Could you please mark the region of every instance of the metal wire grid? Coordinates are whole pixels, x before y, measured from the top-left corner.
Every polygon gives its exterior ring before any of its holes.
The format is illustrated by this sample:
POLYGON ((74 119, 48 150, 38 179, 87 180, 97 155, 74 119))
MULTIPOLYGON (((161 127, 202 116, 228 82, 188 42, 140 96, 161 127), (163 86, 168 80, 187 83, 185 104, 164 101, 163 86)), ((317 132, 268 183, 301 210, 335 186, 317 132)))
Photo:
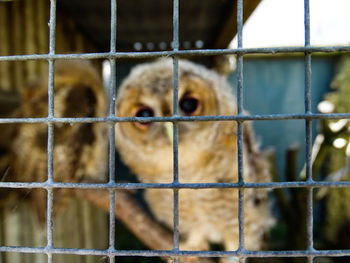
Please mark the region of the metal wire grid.
POLYGON ((50 0, 50 23, 49 54, 39 55, 28 55, 0 56, 1 61, 47 60, 49 64, 48 97, 48 116, 44 118, 0 118, 0 123, 48 123, 48 141, 47 145, 48 163, 48 178, 46 182, 38 183, 0 182, 0 188, 41 188, 47 190, 47 243, 45 247, 28 247, 0 246, 0 252, 37 253, 47 254, 49 263, 53 261, 52 254, 66 254, 107 256, 110 262, 115 262, 115 256, 143 256, 147 257, 160 256, 171 256, 177 262, 179 256, 218 257, 240 257, 240 259, 251 257, 307 257, 309 262, 313 262, 314 258, 320 256, 336 257, 341 256, 350 256, 350 250, 315 250, 313 244, 313 189, 323 187, 350 187, 350 182, 317 182, 312 180, 311 154, 312 146, 312 133, 311 129, 312 121, 318 119, 350 119, 350 113, 340 114, 319 114, 311 112, 311 55, 315 52, 350 52, 350 46, 338 46, 314 47, 310 45, 310 19, 309 0, 304 0, 305 43, 303 47, 267 48, 257 48, 249 49, 243 48, 242 41, 243 13, 243 0, 237 0, 237 21, 238 43, 237 49, 195 50, 179 51, 179 5, 178 0, 173 0, 173 38, 174 46, 172 51, 154 52, 116 52, 117 0, 111 0, 111 27, 110 52, 102 53, 55 55, 56 0, 50 0), (244 248, 244 188, 308 188, 307 209, 307 249, 299 251, 249 251, 244 248), (242 150, 243 142, 243 122, 249 120, 288 120, 291 119, 304 119, 306 132, 306 181, 291 182, 245 183, 243 176, 243 154, 242 150), (305 53, 305 114, 243 115, 243 55, 255 53, 264 54, 287 53, 305 53), (185 188, 190 189, 217 188, 239 188, 239 248, 235 251, 185 251, 179 250, 179 236, 178 191, 185 188), (236 121, 238 125, 238 170, 239 178, 237 183, 199 183, 183 184, 178 181, 178 121, 236 121), (144 189, 146 188, 172 188, 174 193, 174 248, 168 251, 132 250, 115 250, 115 189, 144 189), (178 116, 178 58, 189 55, 200 56, 218 55, 222 54, 237 54, 237 96, 238 114, 234 116, 208 116, 188 117, 178 116), (150 122, 172 122, 174 127, 173 131, 174 177, 173 183, 168 184, 146 183, 116 183, 115 152, 114 142, 115 128, 115 123, 122 122, 150 122), (163 56, 173 56, 174 80, 174 96, 173 101, 174 115, 170 117, 156 117, 142 118, 133 117, 123 118, 115 116, 116 64, 116 60, 120 58, 151 58, 163 56), (110 193, 109 234, 109 248, 105 250, 57 248, 53 247, 53 191, 56 188, 108 189, 110 193), (104 122, 109 124, 109 182, 105 184, 65 183, 57 183, 53 181, 53 161, 54 123, 91 123, 93 122, 104 122), (89 59, 104 58, 110 60, 111 68, 109 114, 107 118, 55 118, 54 113, 54 78, 55 60, 60 59, 89 59))

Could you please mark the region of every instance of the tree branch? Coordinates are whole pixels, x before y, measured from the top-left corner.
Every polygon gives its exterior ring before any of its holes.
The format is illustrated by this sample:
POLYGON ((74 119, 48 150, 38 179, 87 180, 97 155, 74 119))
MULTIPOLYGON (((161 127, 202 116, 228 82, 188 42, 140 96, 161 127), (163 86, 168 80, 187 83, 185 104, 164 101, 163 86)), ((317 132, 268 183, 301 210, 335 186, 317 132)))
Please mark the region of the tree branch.
MULTIPOLYGON (((143 210, 132 196, 127 190, 116 190, 116 206, 115 210, 116 216, 119 219, 147 246, 152 249, 161 250, 171 250, 173 246, 172 235, 170 232, 155 221, 147 214, 143 210)), ((110 206, 109 208, 110 197, 109 192, 104 190, 90 189, 88 190, 76 190, 78 196, 80 196, 94 205, 101 208, 107 212, 109 212, 110 206)))
MULTIPOLYGON (((151 249, 156 250, 171 250, 173 247, 173 236, 171 232, 148 215, 140 206, 133 196, 126 190, 117 190, 116 193, 116 210, 115 208, 116 217, 124 223, 135 236, 151 249)), ((110 196, 108 191, 96 189, 76 189, 75 192, 77 196, 106 211, 108 213, 110 208, 109 206, 110 196)), ((195 258, 191 257, 188 261, 192 263, 213 263, 213 260, 204 258, 195 258)))

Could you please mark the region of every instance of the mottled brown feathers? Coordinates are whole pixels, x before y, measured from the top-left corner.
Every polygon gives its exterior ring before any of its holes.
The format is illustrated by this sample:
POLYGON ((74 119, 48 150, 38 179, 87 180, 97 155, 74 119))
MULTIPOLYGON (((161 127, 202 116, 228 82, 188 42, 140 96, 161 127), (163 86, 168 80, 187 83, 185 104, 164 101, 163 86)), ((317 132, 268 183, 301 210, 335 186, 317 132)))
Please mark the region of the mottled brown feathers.
MULTIPOLYGON (((237 126, 235 121, 212 122, 179 122, 179 156, 179 181, 183 183, 200 183, 237 182, 237 126)), ((179 194, 179 223, 181 239, 180 249, 207 249, 207 242, 222 242, 227 250, 238 249, 238 189, 180 189, 179 194)), ((167 134, 167 123, 155 122, 141 129, 136 123, 116 123, 116 145, 124 161, 141 181, 152 183, 168 183, 173 181, 173 146, 167 134)), ((155 117, 172 116, 173 65, 171 59, 163 59, 135 67, 119 88, 116 103, 116 116, 133 117, 139 106, 151 108, 155 117)), ((236 100, 227 81, 214 72, 188 61, 179 60, 179 101, 188 97, 192 100, 192 109, 188 112, 179 105, 179 115, 193 116, 204 115, 236 115, 236 100)), ((245 189, 245 240, 247 249, 261 249, 263 245, 263 238, 272 221, 269 211, 267 189, 245 189)), ((267 161, 258 150, 250 123, 244 122, 244 144, 243 149, 244 181, 249 182, 270 182, 267 161)), ((145 196, 152 211, 158 219, 171 227, 173 226, 173 191, 169 189, 147 189, 145 196)))
MULTIPOLYGON (((104 179, 106 170, 107 151, 106 128, 104 124, 94 123, 80 123, 70 124, 56 123, 54 127, 53 174, 54 182, 80 182, 84 177, 93 178, 100 181, 104 179)), ((65 61, 59 61, 55 62, 54 103, 54 117, 101 117, 105 116, 108 104, 104 88, 98 73, 88 61, 77 60, 65 61)), ((42 123, 36 124, 19 124, 17 130, 10 147, 10 174, 6 177, 5 181, 28 182, 43 182, 47 180, 47 148, 48 126, 42 123)), ((34 84, 24 91, 20 108, 16 117, 47 117, 48 111, 48 83, 46 74, 34 84)), ((46 214, 46 190, 31 190, 26 192, 26 199, 31 198, 36 205, 40 219, 44 219, 46 214)), ((71 189, 56 189, 54 193, 54 207, 55 211, 59 210, 65 203, 71 192, 71 189)))

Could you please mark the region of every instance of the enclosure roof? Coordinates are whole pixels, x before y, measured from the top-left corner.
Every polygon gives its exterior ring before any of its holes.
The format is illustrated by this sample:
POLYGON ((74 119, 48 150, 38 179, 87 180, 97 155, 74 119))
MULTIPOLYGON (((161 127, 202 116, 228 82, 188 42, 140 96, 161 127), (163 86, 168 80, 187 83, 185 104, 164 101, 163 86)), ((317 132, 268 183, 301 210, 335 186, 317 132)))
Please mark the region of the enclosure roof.
MULTIPOLYGON (((143 50, 141 51, 170 49, 173 32, 173 0, 117 0, 117 50, 122 51, 143 50)), ((226 48, 236 33, 237 24, 236 23, 236 1, 230 0, 179 0, 180 9, 179 26, 180 49, 207 48, 226 48)), ((61 0, 57 2, 58 8, 73 19, 82 33, 96 45, 99 50, 104 51, 108 51, 110 42, 110 0, 91 0, 87 1, 77 0, 61 0)), ((260 0, 243 0, 244 8, 244 20, 246 20, 260 2, 260 0)))

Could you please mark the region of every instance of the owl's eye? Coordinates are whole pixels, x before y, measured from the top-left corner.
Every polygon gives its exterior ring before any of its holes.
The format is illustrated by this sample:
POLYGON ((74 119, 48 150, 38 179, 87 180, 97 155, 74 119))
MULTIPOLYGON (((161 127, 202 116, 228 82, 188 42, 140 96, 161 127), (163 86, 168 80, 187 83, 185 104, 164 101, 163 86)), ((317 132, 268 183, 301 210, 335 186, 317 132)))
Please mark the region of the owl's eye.
POLYGON ((200 107, 200 103, 198 99, 192 95, 184 95, 181 99, 179 103, 179 106, 182 111, 187 115, 193 115, 197 113, 198 113, 200 107))
MULTIPOLYGON (((154 117, 154 113, 153 109, 147 106, 140 106, 135 112, 134 116, 137 117, 154 117)), ((145 128, 149 126, 152 123, 148 122, 139 122, 135 123, 135 125, 141 128, 145 128)))
POLYGON ((154 110, 147 106, 140 106, 142 107, 138 108, 135 114, 135 117, 153 117, 154 115, 154 110))

